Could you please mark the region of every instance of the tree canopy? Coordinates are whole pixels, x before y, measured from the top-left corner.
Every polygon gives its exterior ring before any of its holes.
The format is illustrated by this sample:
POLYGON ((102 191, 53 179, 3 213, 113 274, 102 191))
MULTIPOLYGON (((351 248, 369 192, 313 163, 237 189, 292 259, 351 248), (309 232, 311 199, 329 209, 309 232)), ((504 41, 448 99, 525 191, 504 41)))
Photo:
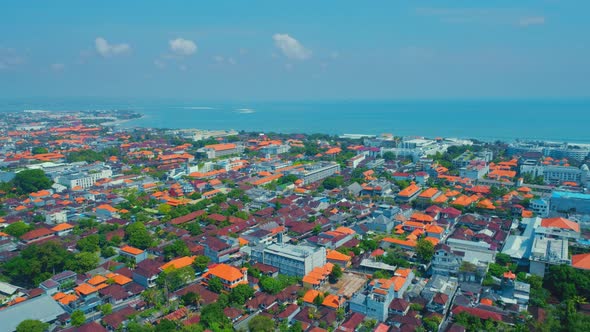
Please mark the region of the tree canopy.
POLYGON ((22 194, 27 194, 41 190, 51 188, 53 182, 48 178, 43 170, 39 169, 30 169, 28 170, 24 170, 18 173, 16 173, 15 177, 11 181, 12 185, 16 188, 17 193, 22 194))
POLYGON ((420 239, 417 243, 416 248, 416 253, 421 260, 427 262, 431 260, 434 255, 434 245, 429 241, 424 239, 420 239))
POLYGON ((136 247, 142 249, 146 249, 152 245, 152 239, 151 235, 143 223, 139 222, 134 222, 128 226, 125 230, 125 235, 126 239, 131 246, 136 247))
POLYGON ((46 331, 49 327, 50 326, 48 323, 44 323, 38 320, 29 319, 23 320, 25 321, 20 322, 16 329, 16 332, 42 332, 46 331))
POLYGON ((272 319, 266 316, 258 315, 257 315, 248 322, 248 328, 250 332, 273 332, 275 329, 274 323, 272 319))
POLYGON ((20 255, 9 260, 3 265, 4 274, 8 276, 14 284, 26 286, 34 286, 45 280, 49 279, 54 273, 58 273, 68 269, 78 272, 85 272, 98 266, 98 258, 95 254, 89 253, 84 253, 74 254, 68 251, 55 242, 50 241, 39 245, 31 245, 22 250, 20 255))

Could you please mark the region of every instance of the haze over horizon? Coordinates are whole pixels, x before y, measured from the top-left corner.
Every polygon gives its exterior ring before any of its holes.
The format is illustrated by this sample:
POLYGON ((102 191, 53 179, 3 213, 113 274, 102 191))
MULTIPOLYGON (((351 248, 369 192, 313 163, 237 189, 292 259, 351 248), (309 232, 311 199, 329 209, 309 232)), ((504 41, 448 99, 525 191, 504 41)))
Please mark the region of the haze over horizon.
POLYGON ((277 4, 273 1, 222 1, 207 3, 184 1, 140 1, 85 3, 74 1, 46 2, 42 1, 14 2, 4 4, 0 15, 0 98, 41 96, 54 98, 91 96, 125 98, 178 98, 188 100, 228 100, 457 99, 491 98, 506 99, 545 98, 561 99, 590 97, 590 47, 587 35, 590 25, 586 17, 590 4, 586 1, 533 0, 480 2, 461 0, 423 1, 419 2, 379 1, 364 3, 349 1, 328 2, 304 1, 277 4))

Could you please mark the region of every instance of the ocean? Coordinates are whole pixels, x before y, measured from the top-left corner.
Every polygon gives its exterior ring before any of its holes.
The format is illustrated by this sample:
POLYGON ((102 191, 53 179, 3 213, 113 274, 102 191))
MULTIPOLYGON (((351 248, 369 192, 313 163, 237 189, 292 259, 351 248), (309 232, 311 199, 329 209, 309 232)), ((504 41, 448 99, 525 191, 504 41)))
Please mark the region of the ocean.
POLYGON ((390 133, 397 136, 453 137, 511 141, 518 139, 532 139, 567 142, 590 143, 590 100, 431 100, 385 101, 334 101, 300 102, 193 102, 173 100, 113 100, 93 99, 41 100, 0 102, 0 111, 21 111, 25 109, 66 110, 118 109, 136 111, 144 115, 141 119, 133 120, 120 125, 126 127, 229 129, 262 132, 348 134, 373 134, 390 133))

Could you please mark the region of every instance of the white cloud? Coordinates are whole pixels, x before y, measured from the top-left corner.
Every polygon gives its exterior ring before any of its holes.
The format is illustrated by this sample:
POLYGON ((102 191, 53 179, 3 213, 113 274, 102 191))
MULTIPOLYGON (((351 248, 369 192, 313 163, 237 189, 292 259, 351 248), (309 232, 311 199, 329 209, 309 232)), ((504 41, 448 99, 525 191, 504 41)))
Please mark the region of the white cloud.
POLYGON ((159 59, 155 59, 157 60, 154 60, 154 65, 158 68, 162 69, 166 67, 166 63, 163 61, 159 59))
POLYGON ((213 57, 213 60, 218 63, 222 63, 226 60, 225 59, 224 57, 220 55, 217 55, 213 57))
POLYGON ((197 52, 197 45, 193 41, 186 39, 181 38, 177 38, 169 41, 170 48, 174 53, 178 55, 185 56, 191 55, 197 52))
POLYGON ((287 34, 274 34, 273 39, 277 48, 287 57, 291 59, 301 60, 305 60, 311 57, 312 52, 304 47, 299 41, 292 37, 287 34))
POLYGON ((524 17, 520 19, 519 23, 520 25, 525 27, 533 25, 541 25, 545 24, 545 18, 542 16, 536 16, 534 17, 524 17))
POLYGON ((101 56, 105 57, 109 57, 127 53, 130 52, 131 48, 128 44, 124 43, 118 44, 111 44, 105 39, 101 37, 95 38, 95 47, 97 51, 101 56))
POLYGON ((237 61, 232 57, 231 57, 227 59, 227 62, 231 65, 236 65, 237 63, 237 61))
POLYGON ((62 63, 54 63, 50 66, 53 71, 59 72, 65 69, 65 65, 62 63))
POLYGON ((336 59, 340 57, 340 53, 336 51, 335 51, 331 53, 330 56, 332 59, 336 59))

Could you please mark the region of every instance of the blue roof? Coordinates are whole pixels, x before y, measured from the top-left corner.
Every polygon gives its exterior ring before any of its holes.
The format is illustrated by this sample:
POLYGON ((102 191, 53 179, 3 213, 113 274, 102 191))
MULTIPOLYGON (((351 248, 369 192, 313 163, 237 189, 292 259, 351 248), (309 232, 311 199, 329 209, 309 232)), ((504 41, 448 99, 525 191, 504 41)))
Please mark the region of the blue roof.
POLYGON ((579 199, 590 200, 590 194, 578 193, 572 192, 558 191, 554 191, 552 194, 552 198, 568 198, 579 199))

